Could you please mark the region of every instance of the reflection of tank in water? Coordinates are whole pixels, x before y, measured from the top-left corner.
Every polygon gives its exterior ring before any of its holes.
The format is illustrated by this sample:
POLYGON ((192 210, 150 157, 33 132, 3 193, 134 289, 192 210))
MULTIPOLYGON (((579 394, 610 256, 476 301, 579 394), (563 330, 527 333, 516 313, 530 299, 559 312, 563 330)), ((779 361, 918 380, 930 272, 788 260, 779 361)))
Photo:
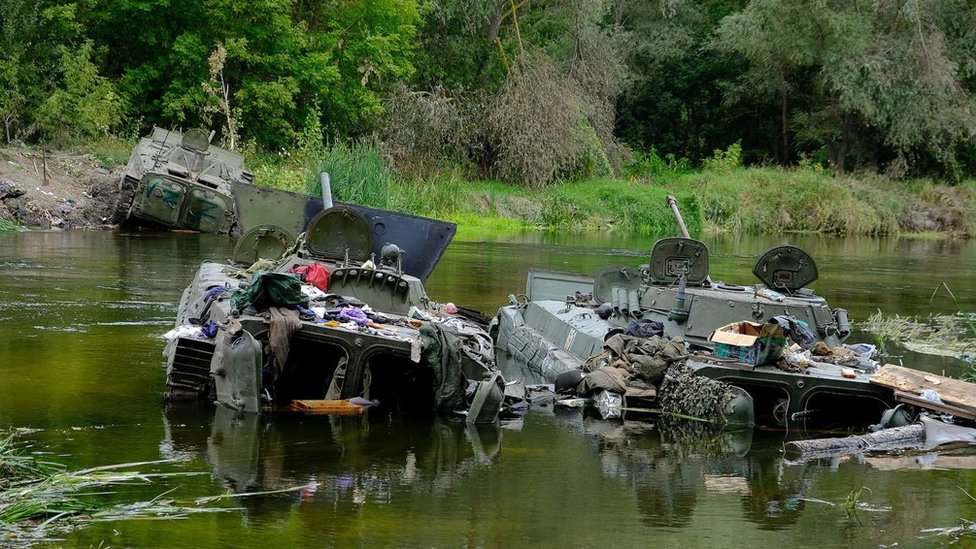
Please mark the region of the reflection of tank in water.
POLYGON ((784 468, 778 440, 754 441, 752 430, 720 431, 709 425, 665 420, 654 423, 627 421, 616 423, 583 419, 583 432, 597 438, 605 475, 619 480, 634 493, 643 523, 648 526, 678 528, 691 524, 698 501, 705 498, 705 492, 724 492, 741 498, 744 519, 757 524, 762 529, 776 530, 794 524, 804 509, 803 494, 811 488, 806 467, 784 468))
POLYGON ((236 183, 251 183, 254 177, 244 166, 243 157, 236 153, 211 145, 209 135, 202 129, 189 130, 184 134, 155 127, 150 136, 142 139, 133 151, 120 182, 119 222, 133 222, 172 229, 183 229, 211 233, 229 233, 235 224, 235 212, 232 185, 236 183))
POLYGON ((217 407, 211 416, 201 415, 199 408, 189 403, 172 403, 164 414, 165 437, 160 446, 163 459, 206 457, 213 477, 234 494, 291 490, 278 493, 241 498, 238 502, 250 511, 286 513, 296 505, 321 503, 331 508, 338 502, 360 503, 367 498, 390 499, 398 492, 415 490, 421 493, 443 491, 470 471, 490 466, 500 453, 502 432, 498 424, 476 425, 445 421, 373 421, 360 417, 312 417, 296 421, 289 417, 273 417, 239 413, 224 407, 217 407), (210 428, 201 428, 195 424, 210 421, 210 428))

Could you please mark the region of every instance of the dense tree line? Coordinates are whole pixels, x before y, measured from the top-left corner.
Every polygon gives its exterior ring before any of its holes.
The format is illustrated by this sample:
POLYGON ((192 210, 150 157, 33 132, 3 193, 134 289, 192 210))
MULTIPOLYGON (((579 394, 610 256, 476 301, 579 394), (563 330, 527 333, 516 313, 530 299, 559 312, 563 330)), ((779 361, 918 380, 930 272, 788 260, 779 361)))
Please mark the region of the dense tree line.
POLYGON ((618 173, 633 151, 701 163, 717 150, 738 145, 746 162, 790 165, 812 161, 839 171, 866 169, 896 174, 923 173, 956 178, 976 174, 976 4, 971 0, 258 0, 0 0, 0 111, 4 140, 57 142, 112 133, 135 134, 149 126, 210 127, 230 146, 250 142, 267 151, 344 138, 378 138, 395 168, 415 174, 459 165, 476 174, 542 185, 557 178, 618 173))

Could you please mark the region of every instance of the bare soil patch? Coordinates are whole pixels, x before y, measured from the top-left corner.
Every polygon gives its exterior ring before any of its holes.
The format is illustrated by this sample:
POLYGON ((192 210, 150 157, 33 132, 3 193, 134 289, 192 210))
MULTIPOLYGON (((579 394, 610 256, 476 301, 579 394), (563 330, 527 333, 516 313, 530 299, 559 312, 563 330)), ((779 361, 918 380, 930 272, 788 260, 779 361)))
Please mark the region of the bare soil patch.
POLYGON ((31 228, 48 229, 103 228, 116 224, 115 213, 119 198, 118 185, 121 169, 111 170, 90 155, 57 151, 45 153, 38 149, 17 147, 13 148, 0 148, 0 218, 31 228))

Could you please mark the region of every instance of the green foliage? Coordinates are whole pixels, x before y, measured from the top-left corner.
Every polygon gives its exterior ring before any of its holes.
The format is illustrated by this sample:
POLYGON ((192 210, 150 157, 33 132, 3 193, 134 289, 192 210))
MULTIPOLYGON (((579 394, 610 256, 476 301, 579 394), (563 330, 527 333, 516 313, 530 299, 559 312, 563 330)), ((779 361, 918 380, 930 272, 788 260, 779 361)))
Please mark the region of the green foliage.
POLYGON ((292 146, 309 113, 319 113, 323 127, 333 135, 352 135, 372 129, 382 108, 381 97, 395 82, 408 78, 413 73, 412 50, 420 15, 415 0, 352 1, 348 2, 262 0, 244 3, 230 0, 199 2, 176 0, 164 2, 94 0, 87 21, 94 41, 115 53, 109 71, 120 79, 127 98, 156 124, 194 126, 210 121, 214 95, 206 92, 204 82, 227 93, 229 102, 238 113, 243 139, 254 139, 264 147, 274 149, 292 146), (226 52, 218 86, 214 86, 208 61, 221 46, 226 52))
POLYGON ((734 232, 759 232, 772 233, 797 232, 814 232, 830 234, 868 234, 872 235, 895 234, 899 233, 899 219, 908 197, 896 192, 896 184, 877 178, 866 184, 859 184, 855 179, 837 179, 812 170, 793 170, 787 171, 765 168, 724 172, 704 172, 698 175, 685 176, 685 181, 701 187, 704 204, 704 217, 713 228, 734 232))
POLYGON ((317 173, 326 172, 330 173, 333 197, 337 200, 384 208, 389 205, 391 190, 395 183, 397 177, 387 166, 376 144, 365 142, 347 142, 341 141, 334 144, 323 151, 323 155, 318 161, 314 178, 308 182, 307 190, 310 194, 321 195, 321 188, 317 173))
POLYGON ((0 233, 9 232, 25 231, 26 229, 12 221, 4 218, 0 218, 0 233))
POLYGON ((684 191, 673 191, 653 185, 616 180, 592 180, 594 181, 560 183, 547 189, 543 196, 542 223, 548 227, 576 229, 584 228, 609 229, 619 228, 646 234, 658 234, 673 233, 676 226, 670 210, 665 206, 667 194, 677 194, 683 216, 690 231, 697 233, 702 229, 702 218, 700 204, 694 194, 684 191))
POLYGON ((62 47, 61 67, 62 83, 40 106, 37 112, 37 123, 44 134, 64 140, 73 137, 93 137, 108 134, 109 130, 120 123, 122 114, 122 100, 116 93, 113 85, 105 78, 99 75, 91 59, 92 53, 92 42, 86 42, 78 49, 73 51, 62 47))
POLYGON ((743 166, 741 143, 737 142, 731 145, 725 150, 716 149, 711 157, 707 159, 703 162, 703 169, 707 171, 712 171, 725 174, 729 174, 734 170, 743 166))
MULTIPOLYGON (((976 8, 970 0, 911 2, 764 0, 539 0, 252 0, 0 0, 0 113, 4 140, 73 140, 113 133, 143 133, 150 125, 215 128, 223 145, 251 144, 253 154, 325 150, 321 143, 354 139, 379 139, 395 170, 408 179, 458 171, 477 177, 496 177, 537 188, 557 181, 620 175, 629 160, 629 146, 646 152, 625 168, 628 176, 645 180, 703 165, 708 171, 733 171, 740 165, 818 166, 837 175, 855 169, 901 176, 924 174, 959 182, 976 172, 976 8)), ((277 176, 296 189, 303 171, 277 176)))
MULTIPOLYGON (((795 136, 802 145, 825 148, 833 165, 843 172, 849 159, 877 164, 878 147, 885 147, 890 155, 889 170, 902 174, 928 158, 950 172, 959 170, 955 152, 958 146, 971 147, 976 125, 972 93, 958 77, 961 59, 953 59, 953 55, 962 53, 952 30, 957 23, 948 19, 945 12, 957 10, 963 21, 976 22, 974 10, 950 1, 894 3, 861 1, 849 2, 824 2, 821 9, 810 9, 810 3, 797 0, 763 0, 749 3, 743 10, 722 20, 717 34, 716 47, 747 59, 750 68, 742 74, 731 98, 736 101, 753 102, 756 97, 765 98, 768 107, 779 106, 778 121, 782 160, 790 160, 797 144, 790 141, 795 136)), ((973 55, 970 46, 964 55, 973 55)))
POLYGON ((624 172, 628 177, 643 179, 650 179, 656 176, 682 174, 690 171, 690 163, 687 158, 677 159, 673 153, 668 153, 665 158, 662 158, 655 147, 651 147, 647 152, 635 152, 633 161, 624 166, 624 172))

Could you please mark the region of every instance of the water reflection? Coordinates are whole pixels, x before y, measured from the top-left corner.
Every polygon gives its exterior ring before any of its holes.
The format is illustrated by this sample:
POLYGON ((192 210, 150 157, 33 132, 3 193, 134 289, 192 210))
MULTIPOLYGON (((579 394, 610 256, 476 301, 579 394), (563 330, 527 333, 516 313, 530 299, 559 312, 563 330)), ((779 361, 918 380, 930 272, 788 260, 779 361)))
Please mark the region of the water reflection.
POLYGON ((367 502, 388 503, 401 491, 417 491, 433 494, 444 493, 473 470, 491 467, 502 450, 502 427, 498 424, 468 424, 436 418, 431 421, 410 421, 397 418, 375 418, 352 416, 303 417, 288 416, 264 417, 253 414, 243 414, 219 405, 209 412, 194 404, 173 404, 163 413, 164 436, 159 446, 161 458, 187 460, 201 455, 209 465, 213 476, 229 493, 284 492, 241 498, 240 505, 253 512, 260 508, 262 513, 277 507, 284 512, 298 504, 357 505, 367 502), (209 418, 208 425, 199 426, 202 417, 209 418))
POLYGON ((782 435, 755 433, 751 430, 719 431, 706 425, 679 421, 644 422, 628 421, 618 423, 586 418, 582 423, 583 431, 597 439, 604 474, 618 479, 634 493, 643 524, 652 527, 684 528, 690 525, 696 513, 696 503, 706 494, 734 494, 740 498, 742 519, 764 530, 780 530, 795 525, 805 508, 805 499, 813 487, 816 467, 805 465, 786 466, 781 456, 782 435), (760 440, 754 445, 753 436, 761 436, 760 440))
MULTIPOLYGON (((164 375, 158 335, 173 319, 178 297, 202 259, 222 260, 230 252, 230 240, 210 236, 79 232, 0 235, 0 368, 3 374, 0 423, 44 429, 33 437, 46 449, 81 467, 173 457, 183 460, 176 469, 210 474, 180 478, 179 498, 310 486, 304 491, 234 499, 242 513, 194 517, 178 523, 136 522, 95 525, 74 535, 65 546, 206 547, 410 546, 605 545, 637 546, 652 541, 665 546, 782 546, 785 535, 795 546, 916 546, 921 528, 958 525, 960 518, 976 516, 976 503, 958 488, 976 494, 975 453, 969 449, 916 456, 886 456, 792 464, 779 458, 784 434, 690 434, 662 423, 608 423, 566 413, 529 414, 521 427, 472 431, 451 423, 284 417, 240 418, 207 405, 160 410, 164 375), (849 492, 867 485, 862 501, 892 509, 864 517, 865 527, 849 522, 843 507, 849 492)), ((956 310, 949 300, 928 301, 936 284, 944 279, 966 310, 976 309, 976 242, 887 239, 829 239, 792 237, 704 237, 711 248, 713 277, 748 283, 754 258, 774 244, 791 242, 811 251, 821 271, 815 289, 858 321, 882 307, 889 314, 915 315, 956 310)), ((427 286, 432 298, 492 311, 524 286, 528 268, 544 268, 592 273, 609 264, 633 265, 645 261, 655 238, 535 234, 532 238, 454 242, 427 286)), ((934 371, 959 372, 933 358, 907 354, 904 363, 934 371)), ((175 486, 155 486, 134 500, 148 500, 175 486)))

